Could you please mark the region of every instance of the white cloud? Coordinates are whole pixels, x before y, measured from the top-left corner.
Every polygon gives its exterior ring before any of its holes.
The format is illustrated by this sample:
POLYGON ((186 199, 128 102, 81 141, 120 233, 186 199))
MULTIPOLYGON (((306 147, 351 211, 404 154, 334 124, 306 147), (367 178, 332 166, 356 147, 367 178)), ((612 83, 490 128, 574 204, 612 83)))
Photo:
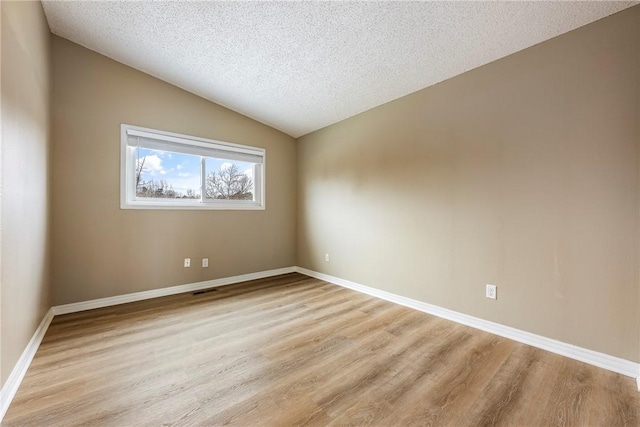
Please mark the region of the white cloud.
POLYGON ((182 164, 178 164, 176 167, 177 170, 181 170, 183 167, 183 165, 182 164))
POLYGON ((145 156, 139 159, 138 162, 143 165, 143 172, 151 175, 155 175, 156 173, 165 174, 162 164, 162 160, 159 156, 154 154, 155 155, 151 155, 145 156))
POLYGON ((220 166, 220 170, 225 170, 233 166, 233 164, 229 162, 225 162, 220 166))

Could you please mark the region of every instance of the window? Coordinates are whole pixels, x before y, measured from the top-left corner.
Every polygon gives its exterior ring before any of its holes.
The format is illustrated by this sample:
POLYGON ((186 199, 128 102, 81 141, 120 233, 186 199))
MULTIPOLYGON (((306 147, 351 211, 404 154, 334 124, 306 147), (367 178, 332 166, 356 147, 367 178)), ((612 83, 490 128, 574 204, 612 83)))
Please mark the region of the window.
POLYGON ((264 149, 195 137, 121 124, 121 209, 264 209, 264 171, 265 153, 264 149))

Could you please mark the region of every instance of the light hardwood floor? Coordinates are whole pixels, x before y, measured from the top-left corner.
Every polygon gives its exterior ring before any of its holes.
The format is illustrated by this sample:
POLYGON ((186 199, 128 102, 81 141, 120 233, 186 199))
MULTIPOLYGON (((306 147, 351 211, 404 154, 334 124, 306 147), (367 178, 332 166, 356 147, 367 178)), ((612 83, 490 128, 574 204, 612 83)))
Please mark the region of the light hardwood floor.
POLYGON ((3 425, 65 426, 74 425, 133 426, 142 425, 216 425, 265 426, 309 425, 448 425, 457 426, 514 425, 521 426, 574 425, 595 426, 638 425, 639 397, 634 380, 566 358, 298 274, 291 274, 224 287, 199 295, 185 294, 55 317, 4 420, 3 425))

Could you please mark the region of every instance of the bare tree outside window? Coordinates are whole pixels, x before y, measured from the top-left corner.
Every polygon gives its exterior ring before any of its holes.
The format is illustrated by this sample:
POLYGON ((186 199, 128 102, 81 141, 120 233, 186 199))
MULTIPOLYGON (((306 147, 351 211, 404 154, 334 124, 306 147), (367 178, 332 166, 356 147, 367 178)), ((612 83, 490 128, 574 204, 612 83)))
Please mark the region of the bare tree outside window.
POLYGON ((253 180, 248 176, 240 171, 239 166, 232 164, 217 171, 211 172, 206 176, 206 197, 211 199, 234 200, 253 200, 253 180))
POLYGON ((142 159, 138 159, 137 163, 136 164, 136 189, 137 193, 140 186, 141 180, 141 176, 144 169, 144 165, 146 160, 146 156, 145 155, 142 159))

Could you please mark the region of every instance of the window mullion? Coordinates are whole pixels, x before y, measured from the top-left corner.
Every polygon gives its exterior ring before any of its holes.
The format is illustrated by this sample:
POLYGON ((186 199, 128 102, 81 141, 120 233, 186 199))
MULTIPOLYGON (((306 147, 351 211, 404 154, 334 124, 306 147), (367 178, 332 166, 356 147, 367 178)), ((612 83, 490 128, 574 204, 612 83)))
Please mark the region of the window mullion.
POLYGON ((205 161, 205 157, 201 156, 201 197, 200 202, 203 203, 205 199, 206 183, 206 178, 205 161))

